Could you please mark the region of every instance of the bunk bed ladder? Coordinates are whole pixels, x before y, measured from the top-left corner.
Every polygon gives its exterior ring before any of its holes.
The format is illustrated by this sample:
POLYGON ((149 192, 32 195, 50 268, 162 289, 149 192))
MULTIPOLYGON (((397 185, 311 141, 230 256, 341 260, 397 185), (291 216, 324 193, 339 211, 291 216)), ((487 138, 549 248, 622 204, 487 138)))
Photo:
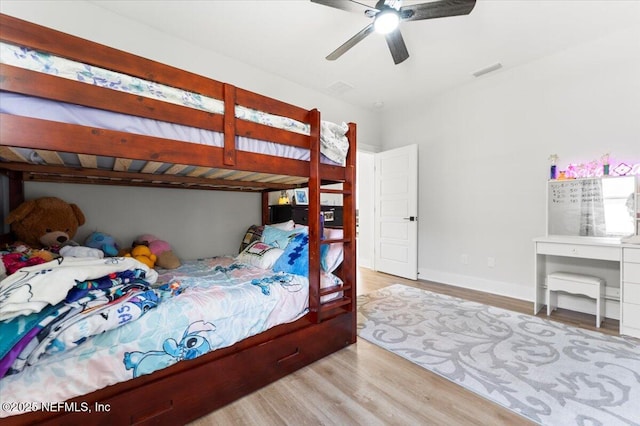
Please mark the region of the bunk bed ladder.
POLYGON ((356 125, 351 122, 347 136, 350 143, 345 166, 345 176, 342 189, 326 189, 321 187, 322 181, 320 174, 320 113, 316 110, 311 110, 310 115, 311 130, 310 135, 309 221, 310 247, 309 259, 310 311, 313 322, 319 322, 345 312, 351 312, 354 323, 352 341, 355 341, 356 251, 355 224, 355 189, 356 125), (343 195, 343 239, 323 240, 320 235, 321 229, 320 217, 321 213, 320 202, 320 193, 331 193, 343 195), (343 285, 320 290, 320 258, 321 244, 344 243, 344 261, 336 273, 343 280, 343 285), (341 296, 325 303, 321 303, 321 297, 342 292, 341 296))

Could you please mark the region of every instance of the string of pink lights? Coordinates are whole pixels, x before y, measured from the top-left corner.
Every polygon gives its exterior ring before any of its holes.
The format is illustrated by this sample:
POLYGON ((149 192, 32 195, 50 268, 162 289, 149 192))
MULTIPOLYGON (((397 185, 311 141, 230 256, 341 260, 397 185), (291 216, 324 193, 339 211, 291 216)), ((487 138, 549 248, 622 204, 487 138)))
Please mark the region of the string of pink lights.
POLYGON ((554 180, 586 178, 608 176, 621 176, 640 175, 640 163, 634 164, 628 164, 624 162, 614 163, 610 161, 608 153, 598 160, 585 163, 570 163, 565 170, 558 170, 557 163, 559 157, 555 153, 548 158, 551 162, 550 173, 550 179, 554 180))

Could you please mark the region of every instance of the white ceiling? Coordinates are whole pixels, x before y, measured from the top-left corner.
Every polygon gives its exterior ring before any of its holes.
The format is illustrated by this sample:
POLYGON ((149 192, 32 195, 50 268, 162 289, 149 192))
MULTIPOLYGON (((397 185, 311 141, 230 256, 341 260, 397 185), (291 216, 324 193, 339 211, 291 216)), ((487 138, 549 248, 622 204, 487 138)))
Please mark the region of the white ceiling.
MULTIPOLYGON (((640 0, 479 0, 470 15, 402 23, 401 30, 411 57, 400 65, 394 65, 384 38, 376 33, 372 34, 336 61, 326 61, 324 57, 371 22, 366 17, 302 0, 230 0, 190 1, 152 0, 130 1, 94 0, 94 4, 192 43, 251 65, 313 89, 331 94, 352 104, 371 109, 376 102, 383 102, 385 108, 429 96, 474 81, 473 72, 499 62, 506 70, 631 26, 640 26, 640 0), (334 93, 330 88, 337 84, 348 89, 342 93, 334 93)), ((404 1, 404 4, 423 3, 424 1, 404 1)), ((359 0, 373 6, 375 1, 359 0)))

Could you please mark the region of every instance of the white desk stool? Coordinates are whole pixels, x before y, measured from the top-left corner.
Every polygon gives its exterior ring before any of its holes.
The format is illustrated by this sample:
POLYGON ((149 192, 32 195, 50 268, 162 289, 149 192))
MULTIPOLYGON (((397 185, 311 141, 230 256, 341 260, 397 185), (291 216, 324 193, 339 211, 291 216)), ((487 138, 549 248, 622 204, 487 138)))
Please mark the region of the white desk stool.
POLYGON ((605 281, 598 277, 562 272, 555 272, 547 275, 547 287, 546 291, 547 307, 547 315, 549 316, 553 310, 557 309, 557 291, 586 296, 596 300, 596 327, 600 327, 601 323, 604 319, 604 303, 605 281))

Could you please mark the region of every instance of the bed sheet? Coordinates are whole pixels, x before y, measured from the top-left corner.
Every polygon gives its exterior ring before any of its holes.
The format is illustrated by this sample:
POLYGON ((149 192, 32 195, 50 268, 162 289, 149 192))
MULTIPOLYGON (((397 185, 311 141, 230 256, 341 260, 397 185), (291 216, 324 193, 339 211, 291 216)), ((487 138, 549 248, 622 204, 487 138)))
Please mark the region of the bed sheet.
MULTIPOLYGON (((179 269, 161 272, 155 285, 163 295, 162 302, 136 321, 89 339, 73 349, 47 357, 19 373, 0 379, 0 392, 3 402, 60 402, 92 392, 103 387, 157 371, 179 361, 192 359, 218 348, 223 348, 282 323, 291 322, 306 314, 308 305, 308 280, 300 276, 273 272, 237 262, 231 257, 216 257, 185 262, 179 269)), ((0 417, 18 414, 1 410, 0 417)))

